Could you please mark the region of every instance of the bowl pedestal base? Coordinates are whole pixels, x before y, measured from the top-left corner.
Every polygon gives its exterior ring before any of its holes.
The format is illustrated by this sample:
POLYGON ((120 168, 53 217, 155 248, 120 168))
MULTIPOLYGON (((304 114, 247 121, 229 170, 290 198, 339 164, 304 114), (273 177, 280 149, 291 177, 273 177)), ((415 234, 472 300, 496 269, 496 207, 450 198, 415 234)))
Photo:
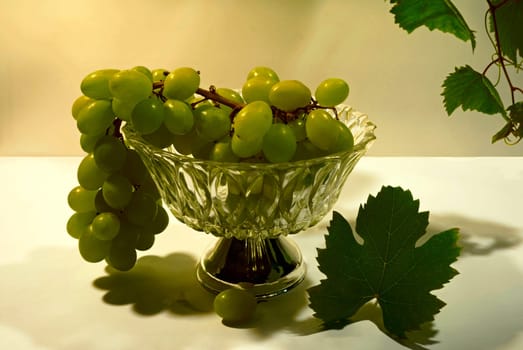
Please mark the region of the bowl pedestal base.
POLYGON ((215 245, 204 254, 197 267, 197 278, 204 287, 214 293, 218 293, 226 289, 235 287, 250 290, 259 300, 271 298, 282 294, 297 286, 304 279, 306 270, 299 247, 289 238, 282 235, 276 238, 249 238, 241 240, 234 238, 219 238, 215 245))

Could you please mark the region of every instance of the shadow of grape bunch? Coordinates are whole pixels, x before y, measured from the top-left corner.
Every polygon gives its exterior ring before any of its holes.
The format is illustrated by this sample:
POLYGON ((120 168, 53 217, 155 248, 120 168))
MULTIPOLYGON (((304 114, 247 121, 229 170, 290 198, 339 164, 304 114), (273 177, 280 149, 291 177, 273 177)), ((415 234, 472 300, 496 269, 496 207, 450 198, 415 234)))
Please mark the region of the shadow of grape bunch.
POLYGON ((132 309, 140 315, 154 315, 164 311, 180 314, 187 314, 213 312, 213 295, 205 290, 198 282, 195 275, 195 267, 197 263, 194 257, 183 253, 174 253, 164 257, 151 255, 145 256, 138 259, 133 269, 123 272, 107 267, 106 271, 108 275, 96 279, 93 283, 95 287, 107 291, 102 298, 105 302, 112 305, 132 305, 132 309))

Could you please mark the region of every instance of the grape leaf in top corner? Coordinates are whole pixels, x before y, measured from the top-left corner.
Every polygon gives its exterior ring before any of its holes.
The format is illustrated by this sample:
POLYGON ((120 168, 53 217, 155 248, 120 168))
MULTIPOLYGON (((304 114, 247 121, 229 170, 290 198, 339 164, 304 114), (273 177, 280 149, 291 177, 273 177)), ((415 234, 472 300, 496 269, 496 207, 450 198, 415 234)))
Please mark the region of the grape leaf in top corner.
MULTIPOLYGON (((499 41, 503 54, 514 62, 518 62, 518 53, 519 55, 519 59, 523 58, 523 1, 519 0, 510 0, 502 2, 504 3, 496 9, 496 20, 498 29, 499 41)), ((492 19, 492 11, 489 13, 490 25, 489 29, 492 34, 494 34, 494 27, 492 19)), ((503 0, 499 0, 494 2, 499 5, 503 0)))
POLYGON ((327 276, 319 284, 308 289, 310 306, 315 311, 314 316, 322 320, 326 327, 347 324, 346 320, 353 316, 364 304, 375 299, 381 308, 385 329, 394 335, 404 339, 406 332, 419 329, 421 325, 432 320, 445 303, 429 292, 439 289, 459 272, 450 266, 459 256, 460 249, 457 245, 458 229, 451 229, 433 236, 419 247, 416 243, 424 234, 428 223, 428 212, 418 212, 419 201, 413 199, 411 193, 400 188, 387 186, 382 188, 376 197, 370 196, 364 206, 360 206, 356 222, 356 232, 365 241, 360 245, 354 237, 350 224, 338 213, 334 212, 326 237, 326 247, 318 250, 319 269, 327 276))
POLYGON ((464 41, 470 41, 474 51, 476 43, 474 33, 469 27, 463 17, 453 3, 449 0, 389 0, 393 6, 390 11, 395 17, 395 22, 409 33, 423 25, 432 30, 436 29, 451 34, 464 41))

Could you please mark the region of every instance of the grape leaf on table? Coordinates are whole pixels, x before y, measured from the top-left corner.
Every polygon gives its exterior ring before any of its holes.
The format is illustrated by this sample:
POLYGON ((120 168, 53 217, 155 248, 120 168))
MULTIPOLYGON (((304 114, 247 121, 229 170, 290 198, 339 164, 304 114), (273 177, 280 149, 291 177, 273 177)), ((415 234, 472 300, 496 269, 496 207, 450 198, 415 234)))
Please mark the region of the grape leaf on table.
POLYGON ((314 316, 322 320, 326 328, 347 324, 346 320, 355 314, 365 304, 375 298, 382 311, 384 326, 392 334, 401 338, 409 331, 419 329, 422 324, 433 320, 435 315, 446 304, 429 292, 435 289, 439 289, 459 272, 449 265, 456 260, 461 249, 457 246, 458 229, 451 229, 433 236, 422 245, 416 246, 417 242, 425 233, 428 222, 428 212, 418 212, 420 200, 414 200, 410 192, 397 187, 386 186, 375 197, 369 196, 366 204, 360 207, 356 222, 356 232, 365 241, 360 245, 355 238, 351 227, 341 214, 334 212, 325 240, 326 248, 318 250, 319 269, 327 276, 319 284, 308 289, 310 306, 315 311, 314 316))
POLYGON ((444 104, 448 115, 450 115, 460 106, 465 110, 475 110, 482 113, 489 114, 494 114, 499 113, 506 115, 503 103, 496 89, 489 79, 482 74, 476 71, 468 65, 456 68, 454 72, 448 75, 443 84, 444 89, 442 93, 444 100, 444 104))
POLYGON ((443 32, 450 33, 464 41, 470 41, 474 51, 476 43, 475 37, 473 32, 468 26, 466 22, 454 4, 449 0, 390 0, 393 6, 390 12, 395 15, 395 22, 409 33, 423 25, 432 30, 437 29, 443 32))

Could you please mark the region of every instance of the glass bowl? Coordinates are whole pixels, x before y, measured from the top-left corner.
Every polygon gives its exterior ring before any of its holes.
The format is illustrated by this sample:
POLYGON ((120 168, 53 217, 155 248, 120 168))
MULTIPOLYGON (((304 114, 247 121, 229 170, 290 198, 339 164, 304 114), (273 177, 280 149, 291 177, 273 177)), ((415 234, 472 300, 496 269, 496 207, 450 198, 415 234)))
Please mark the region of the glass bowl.
POLYGON ((260 299, 273 297, 286 292, 300 283, 304 278, 306 269, 299 249, 288 236, 302 231, 316 224, 332 209, 338 198, 345 181, 359 160, 364 155, 375 139, 374 131, 375 126, 366 115, 346 106, 340 106, 337 110, 338 118, 350 128, 355 140, 353 150, 307 160, 275 164, 261 163, 228 163, 196 159, 179 153, 172 147, 160 149, 146 142, 128 126, 123 127, 124 136, 128 146, 135 149, 152 175, 164 202, 176 219, 193 229, 219 237, 215 245, 204 254, 197 267, 197 277, 204 287, 216 293, 231 287, 249 288, 260 299))

